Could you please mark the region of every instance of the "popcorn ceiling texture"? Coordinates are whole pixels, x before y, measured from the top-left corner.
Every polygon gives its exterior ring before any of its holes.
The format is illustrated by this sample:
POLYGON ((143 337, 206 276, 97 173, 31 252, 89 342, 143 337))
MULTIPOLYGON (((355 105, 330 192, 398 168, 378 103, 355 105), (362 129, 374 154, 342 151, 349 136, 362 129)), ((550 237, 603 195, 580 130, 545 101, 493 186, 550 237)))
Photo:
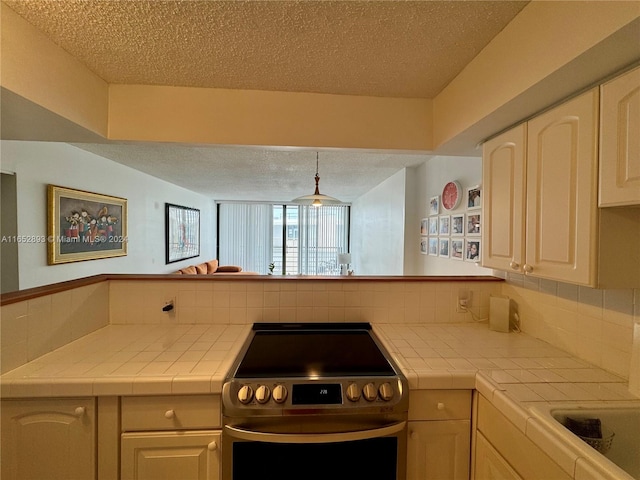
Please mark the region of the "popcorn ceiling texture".
POLYGON ((306 92, 417 98, 434 98, 528 2, 520 1, 241 1, 61 0, 52 1, 5 0, 6 4, 106 81, 115 84, 139 84, 306 92))

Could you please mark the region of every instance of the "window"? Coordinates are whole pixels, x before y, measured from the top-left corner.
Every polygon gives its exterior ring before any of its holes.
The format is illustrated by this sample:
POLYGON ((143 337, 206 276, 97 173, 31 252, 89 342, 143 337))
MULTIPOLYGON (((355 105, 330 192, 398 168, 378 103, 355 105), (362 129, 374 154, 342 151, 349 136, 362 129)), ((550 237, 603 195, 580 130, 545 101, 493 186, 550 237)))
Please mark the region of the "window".
POLYGON ((267 274, 269 270, 269 264, 274 262, 274 275, 339 275, 339 266, 337 260, 338 253, 348 252, 350 207, 346 205, 316 207, 278 204, 230 203, 220 203, 218 207, 218 258, 221 264, 242 266, 244 270, 267 274))

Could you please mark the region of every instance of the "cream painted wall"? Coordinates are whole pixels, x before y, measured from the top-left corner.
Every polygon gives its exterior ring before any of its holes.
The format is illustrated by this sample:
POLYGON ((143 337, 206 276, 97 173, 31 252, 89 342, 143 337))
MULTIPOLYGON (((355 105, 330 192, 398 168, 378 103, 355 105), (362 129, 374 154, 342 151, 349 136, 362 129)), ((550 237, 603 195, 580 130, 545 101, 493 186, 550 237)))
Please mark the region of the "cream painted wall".
POLYGON ((46 243, 19 243, 18 248, 20 280, 19 287, 23 289, 104 273, 168 273, 197 262, 198 258, 187 260, 169 265, 165 265, 165 202, 201 209, 201 260, 215 259, 215 208, 214 201, 203 196, 63 143, 2 141, 0 145, 2 156, 2 170, 16 173, 18 216, 18 234, 22 236, 47 236, 47 185, 51 184, 125 198, 128 200, 128 256, 48 266, 46 243))
POLYGON ((351 248, 354 272, 358 275, 403 275, 404 265, 405 190, 406 176, 406 169, 403 169, 352 203, 351 222, 351 248))
MULTIPOLYGON (((405 264, 405 275, 493 275, 493 270, 482 268, 474 263, 420 254, 420 220, 429 216, 428 205, 431 197, 440 195, 445 184, 453 180, 458 181, 466 195, 466 188, 481 184, 482 172, 482 159, 478 157, 454 157, 437 156, 429 158, 423 165, 412 168, 407 176, 407 189, 413 191, 413 195, 407 197, 407 214, 405 264)), ((448 212, 441 208, 440 215, 463 214, 467 212, 466 206, 463 200, 455 210, 448 212)), ((453 238, 446 236, 442 238, 453 238)))

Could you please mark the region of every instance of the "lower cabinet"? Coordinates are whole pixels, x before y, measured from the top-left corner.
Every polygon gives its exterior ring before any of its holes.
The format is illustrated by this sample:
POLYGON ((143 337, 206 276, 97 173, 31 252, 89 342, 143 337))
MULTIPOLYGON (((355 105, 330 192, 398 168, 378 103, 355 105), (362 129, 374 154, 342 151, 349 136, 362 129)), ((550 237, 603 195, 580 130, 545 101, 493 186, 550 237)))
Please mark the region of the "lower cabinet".
POLYGON ((476 436, 475 457, 475 478, 489 480, 523 480, 509 464, 492 446, 479 431, 476 436))
POLYGON ((126 433, 122 435, 121 444, 121 480, 159 480, 166 479, 219 480, 221 468, 220 461, 220 431, 181 431, 179 432, 158 432, 126 433))
POLYGON ((90 480, 96 478, 96 398, 65 398, 61 399, 9 399, 1 401, 1 451, 1 476, 3 480, 90 480))
POLYGON ((482 395, 478 395, 476 444, 474 455, 474 480, 510 479, 535 480, 543 479, 571 480, 571 476, 566 473, 558 464, 543 451, 482 395))
POLYGON ((178 478, 182 480, 219 480, 221 476, 221 462, 220 443, 221 439, 220 420, 220 397, 213 395, 183 396, 123 397, 121 401, 122 422, 120 475, 122 480, 172 480, 178 478))
POLYGON ((469 480, 471 421, 471 390, 423 390, 410 392, 410 404, 407 449, 407 480, 469 480))

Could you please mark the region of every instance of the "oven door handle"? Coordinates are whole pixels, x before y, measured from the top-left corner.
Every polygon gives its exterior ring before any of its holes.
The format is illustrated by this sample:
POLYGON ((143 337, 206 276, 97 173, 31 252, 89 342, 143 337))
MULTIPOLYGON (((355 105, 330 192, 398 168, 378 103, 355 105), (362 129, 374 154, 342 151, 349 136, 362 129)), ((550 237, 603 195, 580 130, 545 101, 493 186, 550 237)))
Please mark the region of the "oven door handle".
POLYGON ((257 441, 269 443, 287 443, 302 444, 325 443, 334 443, 351 441, 364 440, 392 435, 396 434, 404 429, 406 425, 406 421, 379 428, 335 433, 303 434, 286 434, 252 431, 230 426, 224 427, 230 436, 239 439, 249 441, 257 441))

